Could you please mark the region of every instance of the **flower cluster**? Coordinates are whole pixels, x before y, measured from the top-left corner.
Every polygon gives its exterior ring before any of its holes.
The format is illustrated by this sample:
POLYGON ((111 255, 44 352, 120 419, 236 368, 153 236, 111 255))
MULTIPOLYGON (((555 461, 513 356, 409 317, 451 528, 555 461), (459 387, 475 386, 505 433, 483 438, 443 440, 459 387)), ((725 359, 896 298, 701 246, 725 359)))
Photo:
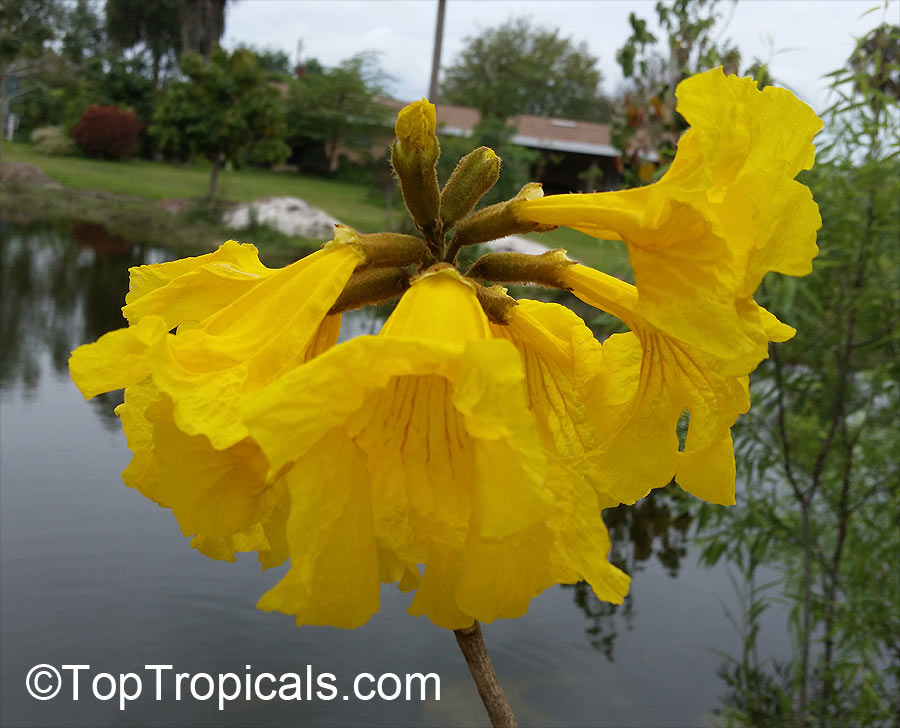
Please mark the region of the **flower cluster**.
POLYGON ((290 569, 258 606, 296 615, 298 623, 357 627, 378 610, 381 582, 416 591, 409 610, 449 629, 523 614, 534 596, 552 584, 587 580, 601 600, 621 602, 629 578, 607 561, 609 543, 601 509, 634 501, 675 479, 684 489, 712 503, 734 503, 735 472, 730 427, 749 406, 748 375, 765 356, 770 341, 784 341, 794 332, 752 299, 767 271, 803 276, 810 271, 820 217, 808 189, 793 179, 813 162, 812 138, 822 125, 791 93, 713 71, 688 79, 678 87, 679 110, 690 124, 670 169, 658 183, 621 192, 543 197, 532 184, 509 202, 472 212, 500 171, 492 150, 477 150, 463 159, 442 191, 437 185, 434 107, 422 100, 401 111, 392 158, 408 208, 422 236, 362 235, 342 226, 322 250, 280 270, 263 267, 253 246, 229 242, 210 255, 132 269, 124 313, 129 325, 73 352, 71 374, 85 396, 125 387, 125 401, 117 410, 134 457, 123 475, 125 482, 173 512, 196 548, 213 558, 233 560, 235 552, 256 551, 264 568, 290 560, 290 569), (636 286, 567 260, 562 250, 538 256, 489 252, 464 273, 455 266, 459 248, 509 234, 563 225, 627 245, 636 286), (631 330, 600 343, 574 313, 560 305, 511 298, 499 283, 516 281, 558 287, 623 320, 631 330), (399 302, 379 333, 337 344, 341 311, 400 295, 399 302), (677 425, 688 412, 687 438, 680 445, 677 425))

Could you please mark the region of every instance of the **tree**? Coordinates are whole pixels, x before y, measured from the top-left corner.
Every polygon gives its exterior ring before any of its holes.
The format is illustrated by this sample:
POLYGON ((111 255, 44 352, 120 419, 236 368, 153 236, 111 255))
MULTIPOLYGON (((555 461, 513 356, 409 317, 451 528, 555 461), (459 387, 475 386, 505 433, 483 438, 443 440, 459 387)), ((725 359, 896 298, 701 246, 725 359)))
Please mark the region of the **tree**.
POLYGON ((99 60, 105 51, 106 41, 106 35, 103 21, 89 0, 77 0, 76 4, 65 13, 65 32, 62 38, 62 55, 65 60, 78 67, 82 67, 95 59, 99 60))
POLYGON ((600 88, 602 77, 597 65, 598 60, 588 52, 586 43, 575 45, 571 39, 560 37, 559 31, 532 27, 526 19, 520 18, 465 39, 465 47, 456 60, 445 72, 439 98, 447 103, 476 107, 484 119, 507 120, 511 115, 528 114, 597 121, 608 106, 600 88))
POLYGON ((266 73, 268 80, 273 81, 285 81, 292 77, 293 73, 292 65, 288 54, 284 50, 269 47, 263 48, 242 45, 241 47, 253 52, 256 56, 260 66, 266 73))
POLYGON ((784 596, 791 605, 792 662, 782 681, 769 676, 770 668, 752 655, 764 603, 748 610, 746 653, 731 671, 730 725, 897 726, 900 715, 900 571, 895 567, 900 540, 896 517, 900 509, 900 364, 900 217, 897 210, 900 184, 900 26, 882 25, 861 39, 845 67, 831 74, 839 100, 825 115, 828 133, 812 171, 803 174, 823 215, 813 275, 807 278, 766 280, 759 303, 782 313, 798 330, 794 339, 776 347, 756 372, 750 413, 739 420, 736 441, 746 489, 740 508, 709 510, 708 561, 727 558, 751 583, 760 565, 773 566, 783 575, 784 596), (783 714, 776 721, 764 706, 775 706, 783 714), (772 696, 760 701, 761 685, 772 696))
POLYGON ((150 55, 154 86, 158 86, 165 67, 177 65, 182 53, 199 53, 208 63, 224 30, 226 0, 133 0, 106 0, 106 24, 110 40, 124 49, 142 45, 150 55))
POLYGON ((310 62, 303 78, 291 83, 287 103, 287 119, 291 134, 289 141, 294 148, 301 148, 311 142, 324 151, 330 173, 338 169, 342 149, 366 150, 371 146, 372 131, 379 131, 389 125, 390 111, 376 100, 385 94, 386 75, 381 69, 375 53, 359 53, 336 67, 327 69, 310 62))
POLYGON ((0 70, 5 71, 13 61, 35 59, 43 54, 46 44, 57 36, 57 26, 60 20, 61 8, 57 0, 17 0, 17 2, 5 2, 0 5, 0 70))
POLYGON ((47 43, 57 37, 57 29, 62 12, 58 0, 18 0, 14 2, 0 2, 0 127, 6 120, 9 99, 28 93, 34 87, 22 87, 20 80, 42 69, 47 43), (10 89, 9 78, 17 79, 18 88, 10 89))
POLYGON ((181 46, 184 52, 197 52, 208 61, 215 49, 219 48, 219 40, 224 32, 225 20, 225 8, 227 0, 181 0, 181 46))
POLYGON ((157 140, 161 149, 182 158, 197 153, 213 162, 208 196, 211 201, 215 199, 219 172, 223 161, 238 161, 245 154, 256 162, 273 162, 284 158, 289 151, 283 140, 285 129, 283 110, 277 89, 266 83, 264 72, 251 52, 239 49, 230 54, 222 50, 215 50, 207 66, 198 54, 185 55, 181 69, 188 80, 174 84, 166 90, 156 110, 150 132, 157 140))
POLYGON ((158 87, 162 71, 168 64, 176 61, 181 51, 181 0, 143 0, 137 3, 130 0, 105 0, 106 28, 110 41, 123 49, 128 49, 141 44, 150 55, 151 71, 154 87, 158 87))
MULTIPOLYGON (((658 23, 666 35, 667 55, 658 51, 657 38, 648 28, 648 22, 632 13, 628 16, 632 34, 615 55, 629 86, 613 118, 612 143, 619 149, 626 183, 633 185, 649 182, 663 172, 674 155, 677 142, 687 125, 676 112, 675 89, 680 81, 692 75, 722 65, 726 73, 737 73, 741 62, 740 51, 727 41, 717 41, 713 33, 719 20, 720 0, 672 0, 669 5, 658 1, 655 7, 658 23)), ((745 75, 752 75, 763 86, 771 82, 765 64, 757 60, 745 70, 745 75)))
POLYGON ((133 109, 143 127, 151 122, 155 97, 155 88, 146 67, 146 62, 140 57, 134 58, 109 58, 107 69, 100 80, 98 102, 133 109))

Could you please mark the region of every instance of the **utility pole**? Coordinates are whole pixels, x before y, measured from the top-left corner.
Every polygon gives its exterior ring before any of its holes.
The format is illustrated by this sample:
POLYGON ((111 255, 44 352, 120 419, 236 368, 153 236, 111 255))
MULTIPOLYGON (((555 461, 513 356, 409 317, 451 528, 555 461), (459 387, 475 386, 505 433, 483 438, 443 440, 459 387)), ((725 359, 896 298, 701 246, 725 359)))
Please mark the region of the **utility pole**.
POLYGON ((297 79, 302 79, 305 75, 305 67, 302 62, 303 39, 298 39, 297 42, 295 59, 294 74, 297 79))
POLYGON ((433 103, 437 96, 438 79, 443 31, 443 26, 446 0, 438 0, 438 9, 431 76, 428 99, 433 103))

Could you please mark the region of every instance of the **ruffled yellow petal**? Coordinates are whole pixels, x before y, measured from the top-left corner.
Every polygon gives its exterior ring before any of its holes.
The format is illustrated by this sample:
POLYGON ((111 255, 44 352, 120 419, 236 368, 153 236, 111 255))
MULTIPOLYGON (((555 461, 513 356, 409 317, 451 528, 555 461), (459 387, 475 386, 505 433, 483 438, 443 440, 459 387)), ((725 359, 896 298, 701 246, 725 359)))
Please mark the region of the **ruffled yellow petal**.
POLYGON ((178 278, 211 265, 231 266, 246 273, 262 276, 271 271, 259 262, 257 249, 252 244, 241 244, 229 239, 214 252, 200 256, 186 258, 164 263, 138 266, 129 269, 129 289, 125 301, 129 305, 157 290, 166 286, 178 278))
POLYGON ((134 326, 109 332, 93 343, 82 346, 72 352, 69 361, 70 375, 86 400, 103 392, 120 389, 139 382, 147 378, 152 368, 146 354, 148 350, 164 339, 167 331, 164 319, 158 316, 148 316, 134 326))
POLYGON ((165 396, 147 410, 147 418, 154 424, 154 448, 156 463, 156 493, 160 503, 173 510, 185 535, 200 534, 221 538, 245 531, 263 518, 279 495, 266 478, 268 463, 255 443, 248 438, 224 450, 215 449, 204 435, 188 435, 176 427, 171 400, 165 396))
POLYGON ((796 334, 796 329, 780 321, 770 312, 763 307, 759 307, 759 316, 764 330, 769 341, 779 343, 789 340, 796 334))
POLYGON ((524 361, 529 408, 534 411, 544 441, 561 457, 576 457, 591 449, 596 439, 596 434, 588 416, 583 394, 585 384, 596 375, 602 364, 602 348, 579 317, 563 306, 522 299, 514 309, 509 325, 491 325, 492 333, 498 338, 508 338, 516 345, 524 361))
POLYGON ((380 574, 375 539, 372 497, 363 456, 352 442, 337 433, 331 433, 314 445, 317 451, 326 452, 329 456, 305 459, 303 468, 294 468, 286 475, 286 485, 291 495, 291 507, 287 522, 288 543, 291 555, 291 567, 282 580, 259 600, 258 607, 266 611, 279 611, 296 615, 297 623, 352 628, 362 625, 379 607, 380 574))
POLYGON ((307 359, 310 351, 323 349, 320 339, 336 335, 337 327, 324 321, 360 258, 349 246, 338 246, 317 252, 267 278, 239 299, 193 328, 168 337, 149 354, 154 382, 175 402, 175 418, 180 429, 190 434, 205 434, 217 449, 230 447, 246 437, 247 432, 239 417, 240 400, 307 359))
POLYGON ((184 535, 194 537, 192 545, 209 557, 232 560, 236 551, 258 550, 263 567, 278 565, 287 557, 285 526, 289 505, 280 472, 269 472, 269 463, 237 417, 239 398, 285 371, 324 352, 336 342, 340 327, 340 315, 326 315, 360 258, 348 246, 334 245, 282 270, 270 271, 259 264, 254 247, 228 243, 215 253, 195 259, 132 270, 131 324, 73 352, 70 364, 73 378, 86 396, 125 386, 125 402, 117 410, 134 457, 123 473, 124 482, 173 512, 184 535), (181 408, 187 421, 205 412, 213 423, 208 435, 200 425, 190 429, 178 421, 181 408), (167 333, 174 324, 179 326, 178 334, 167 333))
POLYGON ((115 409, 115 414, 119 416, 128 446, 134 456, 122 474, 123 480, 127 486, 134 488, 159 503, 151 485, 156 469, 153 438, 153 423, 148 419, 146 414, 149 407, 158 401, 160 394, 150 380, 140 384, 129 386, 124 392, 124 402, 115 409))
POLYGON ((554 468, 554 481, 555 509, 547 525, 554 533, 554 542, 551 554, 551 567, 556 580, 561 583, 574 583, 582 580, 587 581, 598 598, 611 603, 620 604, 629 590, 630 577, 608 561, 610 538, 601 516, 601 509, 615 505, 619 502, 597 492, 578 473, 558 463, 554 468))
MULTIPOLYGON (((343 531, 344 547, 358 554, 370 548, 378 560, 377 577, 417 590, 410 610, 448 628, 522 614, 535 594, 561 580, 596 579, 598 593, 619 602, 627 589, 627 577, 606 562, 608 546, 596 494, 584 484, 577 499, 571 481, 579 477, 556 462, 556 454, 544 448, 526 393, 522 359, 510 341, 496 340, 471 288, 457 273, 443 270, 418 278, 378 337, 361 337, 336 347, 282 377, 247 401, 242 412, 253 439, 260 444, 273 470, 290 467, 291 519, 319 507, 308 498, 325 467, 353 469, 351 474, 329 475, 330 481, 354 479, 365 483, 370 496, 354 490, 357 506, 342 506, 359 520, 370 511, 377 548, 372 548, 368 528, 360 521, 343 531), (596 546, 575 557, 589 530, 595 531, 596 546), (573 517, 584 507, 592 514, 573 517)), ((308 584, 332 578, 325 572, 338 568, 307 546, 308 530, 289 520, 288 537, 292 566, 285 584, 271 591, 260 606, 295 613, 303 623, 335 623, 332 613, 338 611, 341 624, 357 624, 377 604, 320 604, 308 584)), ((534 322, 522 326, 539 350, 542 331, 562 333, 567 313, 535 307, 534 322)), ((564 346, 587 345, 581 331, 564 346)), ((352 590, 334 587, 333 593, 348 599, 352 590)), ((369 567, 357 585, 372 578, 369 567)))
MULTIPOLYGON (((471 537, 459 559, 461 563, 455 601, 463 612, 485 622, 500 618, 514 618, 526 613, 530 598, 553 584, 588 581, 598 598, 614 603, 621 603, 629 588, 630 578, 607 561, 610 545, 608 533, 601 517, 602 504, 597 495, 578 474, 557 462, 550 462, 548 470, 548 486, 553 495, 554 506, 546 521, 536 524, 502 541, 488 541, 471 537)), ((410 610, 413 614, 421 604, 414 602, 410 610)))
POLYGON ((163 315, 169 330, 183 324, 200 322, 239 298, 261 281, 276 272, 259 262, 257 249, 252 245, 227 241, 217 251, 203 256, 159 264, 136 267, 130 270, 131 287, 122 310, 126 319, 133 325, 146 315, 163 315))
POLYGON ((346 245, 332 245, 287 267, 255 278, 242 296, 222 307, 217 297, 224 289, 206 285, 219 273, 210 272, 233 258, 251 271, 250 257, 255 260, 256 252, 235 243, 207 256, 154 266, 131 269, 138 283, 132 305, 139 307, 149 304, 129 327, 108 333, 95 342, 78 348, 69 359, 71 376, 86 398, 134 384, 151 375, 157 388, 173 397, 181 428, 191 434, 207 434, 220 449, 234 444, 247 435, 234 415, 238 396, 261 386, 336 342, 341 318, 327 315, 359 261, 359 255, 346 245), (193 326, 174 335, 166 335, 173 325, 189 320, 193 326), (205 314, 201 323, 183 317, 205 314), (188 290, 192 281, 198 288, 188 290))
POLYGON ((232 562, 236 561, 235 553, 252 552, 268 553, 271 548, 262 525, 257 523, 245 531, 226 537, 193 536, 190 545, 204 555, 212 559, 232 562))
MULTIPOLYGON (((621 317, 632 329, 631 333, 611 336, 602 346, 603 358, 601 373, 590 383, 589 410, 596 432, 597 449, 584 456, 577 469, 586 474, 598 490, 629 504, 675 478, 685 489, 715 503, 734 503, 734 462, 730 429, 738 416, 749 408, 747 371, 740 372, 733 361, 722 361, 705 351, 655 328, 639 316, 640 304, 633 287, 607 275, 576 264, 562 273, 564 280, 583 301, 621 317), (691 417, 683 452, 679 452, 677 424, 685 410, 691 417), (706 453, 716 458, 703 479, 699 453, 706 453)), ((782 336, 782 325, 766 312, 765 329, 782 336)), ((764 309, 757 307, 756 315, 762 318, 764 309)))
POLYGON ((808 189, 792 179, 799 170, 811 166, 814 149, 810 141, 822 125, 811 109, 784 90, 769 88, 758 91, 754 80, 726 76, 718 69, 685 80, 678 88, 679 109, 692 126, 681 138, 674 163, 658 183, 622 192, 550 196, 521 204, 521 217, 544 224, 565 225, 602 238, 624 240, 628 247, 640 300, 638 310, 643 321, 668 334, 717 358, 732 371, 751 371, 766 354, 768 339, 764 324, 750 297, 768 270, 799 276, 810 272, 820 217, 808 189))
POLYGON ((134 457, 122 475, 124 481, 161 506, 172 510, 184 535, 194 537, 193 546, 212 558, 233 560, 236 551, 258 551, 265 566, 276 565, 286 559, 286 550, 276 532, 273 539, 270 521, 278 522, 279 502, 286 494, 280 480, 267 478, 268 463, 256 444, 248 439, 222 451, 213 448, 206 437, 185 435, 174 423, 171 400, 148 381, 126 389, 125 402, 116 409, 134 457))
POLYGON ((811 141, 823 124, 810 108, 785 89, 769 86, 759 92, 755 79, 724 75, 720 68, 695 75, 681 82, 676 91, 678 102, 677 110, 687 121, 698 138, 697 149, 705 161, 700 167, 710 178, 713 186, 724 187, 748 167, 768 170, 770 174, 791 177, 813 165, 815 148, 811 141))

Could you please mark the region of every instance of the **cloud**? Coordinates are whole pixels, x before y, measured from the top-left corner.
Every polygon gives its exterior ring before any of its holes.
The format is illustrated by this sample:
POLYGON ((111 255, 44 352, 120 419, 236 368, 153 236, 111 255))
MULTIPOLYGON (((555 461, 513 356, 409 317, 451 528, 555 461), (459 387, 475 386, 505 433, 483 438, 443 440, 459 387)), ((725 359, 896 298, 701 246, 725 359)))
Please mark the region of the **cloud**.
MULTIPOLYGON (((294 59, 298 41, 302 41, 302 58, 315 58, 326 65, 333 65, 363 50, 378 51, 385 70, 396 79, 392 91, 401 100, 417 99, 428 92, 437 9, 437 1, 359 0, 325 1, 243 0, 228 6, 224 42, 227 48, 242 44, 277 47, 294 59)), ((862 16, 872 5, 856 0, 833 0, 825 4, 800 0, 743 0, 735 5, 721 3, 721 11, 731 19, 720 35, 735 42, 748 62, 755 57, 769 61, 772 75, 821 112, 828 100, 822 75, 842 66, 854 46, 854 37, 864 34, 884 18, 881 11, 862 16)), ((599 58, 606 92, 611 94, 622 79, 614 54, 629 35, 628 15, 631 11, 648 20, 655 18, 654 2, 569 0, 508 2, 504 0, 447 0, 441 65, 447 66, 464 47, 464 38, 523 15, 542 28, 559 28, 562 35, 587 44, 590 51, 599 58)), ((900 10, 899 0, 891 0, 885 17, 895 18, 900 10)))

